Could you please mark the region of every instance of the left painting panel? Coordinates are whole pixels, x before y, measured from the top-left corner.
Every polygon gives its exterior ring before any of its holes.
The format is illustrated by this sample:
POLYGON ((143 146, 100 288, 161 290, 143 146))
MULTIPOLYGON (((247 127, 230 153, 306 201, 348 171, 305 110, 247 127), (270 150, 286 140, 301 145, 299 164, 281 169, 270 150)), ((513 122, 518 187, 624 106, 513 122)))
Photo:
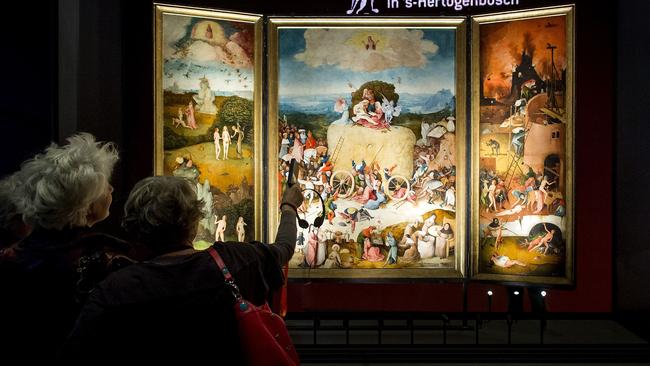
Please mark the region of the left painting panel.
POLYGON ((242 241, 259 240, 262 236, 262 193, 261 104, 262 96, 261 53, 262 47, 261 16, 257 15, 164 5, 157 4, 154 9, 155 23, 155 171, 157 175, 171 175, 187 178, 195 183, 198 197, 204 201, 204 216, 200 223, 194 243, 195 248, 204 249, 214 241, 242 241))

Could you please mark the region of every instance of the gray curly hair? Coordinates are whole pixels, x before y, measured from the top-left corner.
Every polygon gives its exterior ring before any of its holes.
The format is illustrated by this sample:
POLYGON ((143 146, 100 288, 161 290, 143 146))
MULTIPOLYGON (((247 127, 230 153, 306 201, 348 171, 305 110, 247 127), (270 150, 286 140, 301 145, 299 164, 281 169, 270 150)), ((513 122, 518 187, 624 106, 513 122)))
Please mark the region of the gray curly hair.
POLYGON ((16 192, 20 186, 19 174, 15 173, 5 177, 0 180, 0 228, 6 229, 10 226, 13 219, 20 214, 16 202, 16 192))
POLYGON ((23 163, 20 173, 22 184, 19 190, 17 204, 25 222, 38 227, 59 230, 68 227, 80 227, 88 225, 87 217, 93 204, 105 194, 115 164, 119 158, 117 150, 113 143, 97 142, 92 134, 80 133, 67 138, 68 144, 62 146, 52 143, 44 152, 23 163))
POLYGON ((188 180, 180 177, 164 176, 157 176, 143 179, 134 186, 124 206, 124 216, 122 220, 122 226, 131 237, 142 243, 162 249, 180 244, 190 244, 202 213, 203 202, 197 199, 197 195, 193 187, 188 180))

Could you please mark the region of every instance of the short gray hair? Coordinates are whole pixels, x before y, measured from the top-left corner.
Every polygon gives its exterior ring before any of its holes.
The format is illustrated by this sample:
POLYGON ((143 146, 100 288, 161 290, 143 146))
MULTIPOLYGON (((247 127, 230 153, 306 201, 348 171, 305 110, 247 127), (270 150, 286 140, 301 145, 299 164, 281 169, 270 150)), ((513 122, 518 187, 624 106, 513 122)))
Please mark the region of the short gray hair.
POLYGON ((194 233, 199 220, 202 216, 201 209, 204 203, 197 199, 197 195, 193 187, 188 180, 180 177, 164 176, 146 178, 137 183, 130 193, 124 208, 124 216, 122 222, 122 226, 131 237, 144 244, 151 245, 161 248, 180 244, 188 240, 193 240, 190 236, 194 233))
POLYGON ((9 228, 12 221, 20 213, 17 206, 16 197, 16 192, 20 185, 18 174, 16 173, 5 177, 0 180, 0 228, 5 229, 9 228))
POLYGON ((44 152, 25 162, 21 168, 22 183, 18 196, 18 206, 22 213, 24 221, 37 227, 61 230, 66 227, 79 227, 88 225, 87 216, 92 204, 105 194, 115 164, 119 158, 117 150, 113 143, 97 142, 92 134, 80 133, 67 138, 68 144, 62 146, 52 143, 44 152))

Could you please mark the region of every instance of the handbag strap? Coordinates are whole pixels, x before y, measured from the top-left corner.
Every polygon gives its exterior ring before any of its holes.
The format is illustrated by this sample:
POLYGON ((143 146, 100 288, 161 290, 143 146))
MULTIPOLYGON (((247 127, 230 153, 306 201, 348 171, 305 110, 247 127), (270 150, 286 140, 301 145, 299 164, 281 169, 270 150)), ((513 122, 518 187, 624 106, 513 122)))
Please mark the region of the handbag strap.
POLYGON ((226 285, 230 287, 232 294, 236 301, 240 301, 242 298, 240 291, 238 287, 235 283, 234 278, 225 264, 222 258, 214 247, 215 246, 211 246, 207 250, 218 267, 220 271, 224 277, 224 281, 226 285))

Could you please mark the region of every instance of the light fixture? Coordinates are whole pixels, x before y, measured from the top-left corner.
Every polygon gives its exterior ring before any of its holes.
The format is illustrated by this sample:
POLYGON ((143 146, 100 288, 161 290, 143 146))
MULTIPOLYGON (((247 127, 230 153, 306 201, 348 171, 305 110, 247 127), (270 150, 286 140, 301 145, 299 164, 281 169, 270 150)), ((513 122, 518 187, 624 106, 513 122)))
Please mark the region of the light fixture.
POLYGON ((546 291, 542 290, 540 293, 540 294, 542 297, 546 297, 547 293, 546 291))
POLYGON ((514 293, 513 291, 514 295, 519 295, 520 294, 519 291, 514 291, 514 293))
POLYGON ((492 290, 489 290, 486 292, 487 296, 487 303, 488 313, 491 313, 492 300, 493 294, 494 294, 492 290))

